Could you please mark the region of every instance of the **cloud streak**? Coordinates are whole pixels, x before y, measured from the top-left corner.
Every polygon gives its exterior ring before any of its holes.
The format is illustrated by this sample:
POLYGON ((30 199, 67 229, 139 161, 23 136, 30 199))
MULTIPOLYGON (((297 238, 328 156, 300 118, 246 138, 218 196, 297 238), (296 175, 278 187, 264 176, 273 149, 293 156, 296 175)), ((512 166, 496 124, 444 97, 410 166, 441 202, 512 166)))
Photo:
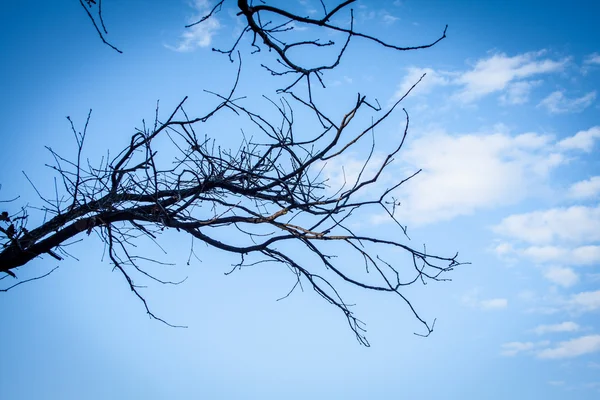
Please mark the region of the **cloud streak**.
POLYGON ((501 349, 501 355, 508 357, 512 357, 524 352, 530 352, 536 349, 542 347, 547 346, 551 343, 549 341, 533 342, 520 342, 516 341, 502 344, 501 349))
MULTIPOLYGON (((413 170, 418 167, 423 168, 421 173, 398 190, 402 205, 399 211, 399 217, 412 224, 427 224, 438 221, 449 220, 462 215, 469 215, 479 210, 514 204, 524 199, 538 195, 541 191, 549 189, 551 173, 577 156, 576 151, 590 152, 595 144, 596 138, 600 136, 600 128, 596 127, 580 132, 557 142, 553 137, 529 132, 518 135, 509 135, 501 125, 495 132, 452 135, 442 130, 434 130, 421 135, 410 143, 403 153, 403 159, 413 170)), ((540 226, 539 218, 547 216, 535 214, 509 217, 496 228, 497 232, 533 243, 546 243, 542 238, 530 241, 523 234, 538 236, 548 235, 546 225, 540 226)), ((591 212, 587 210, 572 209, 562 219, 559 211, 549 212, 548 216, 555 226, 552 235, 560 235, 559 230, 564 230, 568 236, 576 227, 563 228, 574 216, 583 221, 581 226, 590 228, 579 235, 586 235, 592 228, 590 222, 585 220, 591 212)), ((591 222, 600 217, 600 209, 592 217, 591 222)))
MULTIPOLYGON (((394 194, 403 203, 397 210, 399 218, 408 224, 424 225, 465 215, 470 215, 477 211, 515 204, 522 200, 536 196, 541 192, 551 190, 551 173, 584 153, 591 152, 600 136, 600 127, 594 127, 557 141, 553 136, 529 132, 517 135, 507 133, 506 128, 501 125, 488 132, 454 135, 440 129, 425 132, 408 143, 402 154, 402 164, 397 164, 382 177, 381 184, 395 180, 389 174, 407 176, 421 167, 422 172, 399 188, 394 194)), ((509 216, 494 228, 496 233, 537 246, 552 244, 552 238, 571 239, 570 244, 600 239, 600 234, 593 224, 600 223, 600 208, 577 206, 567 209, 558 209, 509 216)), ((331 165, 324 171, 336 188, 344 182, 341 166, 331 165)), ((350 155, 344 161, 346 178, 356 176, 361 164, 350 155)), ((596 190, 596 179, 589 183, 583 183, 572 190, 589 193, 596 190)), ((554 249, 539 249, 533 247, 525 252, 532 258, 544 258, 544 252, 554 249)), ((571 254, 574 260, 581 259, 581 253, 571 254)), ((375 214, 373 222, 380 222, 381 218, 375 214)))
POLYGON ((495 253, 502 256, 516 255, 527 259, 539 264, 544 264, 549 263, 576 266, 591 265, 600 263, 600 245, 588 245, 572 247, 558 246, 551 245, 531 246, 521 248, 517 248, 512 244, 503 242, 497 245, 494 249, 495 253))
POLYGON ((595 207, 581 206, 575 206, 563 208, 555 208, 541 211, 512 215, 503 219, 498 225, 493 228, 496 233, 529 243, 538 244, 548 244, 559 241, 569 243, 588 243, 600 240, 600 205, 595 207))
POLYGON ((600 53, 595 52, 587 56, 584 60, 584 64, 593 65, 600 65, 600 53))
MULTIPOLYGON (((431 91, 434 87, 451 86, 455 89, 450 99, 458 101, 463 104, 469 104, 486 96, 494 94, 500 94, 499 99, 502 104, 518 105, 528 102, 531 90, 543 82, 538 77, 563 71, 570 60, 569 58, 555 59, 545 57, 546 50, 536 51, 510 56, 504 53, 496 53, 476 61, 469 70, 457 71, 448 71, 425 68, 409 67, 393 98, 398 99, 413 85, 424 72, 428 74, 421 83, 423 87, 417 90, 415 94, 425 94, 431 91)), ((569 103, 565 100, 556 103, 556 109, 562 109, 568 106, 573 107, 585 105, 586 98, 574 104, 569 103)))
POLYGON ((472 69, 462 74, 457 81, 462 87, 454 97, 464 102, 471 102, 487 95, 505 90, 512 82, 523 82, 527 79, 539 75, 561 71, 569 60, 563 59, 557 61, 542 57, 546 51, 537 51, 510 57, 503 53, 494 54, 489 58, 478 60, 472 69))
POLYGON ((577 338, 568 341, 560 342, 556 347, 545 349, 537 353, 537 358, 548 359, 555 359, 572 358, 600 351, 600 335, 590 335, 577 338))
POLYGON ((570 198, 577 199, 586 199, 595 198, 600 195, 600 176, 593 176, 586 180, 580 181, 572 184, 568 190, 568 194, 570 198))
MULTIPOLYGON (((213 15, 208 19, 185 30, 181 35, 177 44, 173 46, 169 45, 164 45, 169 49, 178 52, 191 52, 198 48, 203 48, 211 45, 212 39, 216 32, 221 26, 219 20, 213 15)), ((208 14, 211 10, 209 1, 205 0, 195 0, 190 4, 194 11, 188 19, 188 23, 195 23, 208 14)))
POLYGON ((555 267, 551 267, 544 272, 544 277, 550 281, 563 287, 570 287, 575 285, 579 281, 579 277, 571 268, 555 267))
POLYGON ((508 300, 505 298, 498 298, 480 299, 480 289, 474 289, 465 294, 462 298, 462 303, 469 307, 487 311, 500 310, 508 308, 508 300))
POLYGON ((585 312, 590 312, 600 310, 600 290, 595 291, 582 292, 572 295, 570 299, 567 304, 567 307, 573 311, 578 313, 585 312))
POLYGON ((533 332, 539 335, 544 335, 550 333, 575 332, 579 330, 580 326, 576 323, 571 321, 567 321, 562 323, 550 325, 540 325, 533 329, 533 332))
POLYGON ((552 114, 574 113, 578 113, 592 105, 596 98, 596 91, 589 92, 580 97, 572 98, 566 97, 563 91, 554 91, 541 101, 537 106, 544 108, 552 114))
POLYGON ((577 132, 575 135, 566 138, 560 141, 558 144, 559 149, 563 150, 567 150, 582 151, 588 153, 592 151, 595 145, 595 142, 600 139, 600 126, 595 126, 587 130, 577 132))

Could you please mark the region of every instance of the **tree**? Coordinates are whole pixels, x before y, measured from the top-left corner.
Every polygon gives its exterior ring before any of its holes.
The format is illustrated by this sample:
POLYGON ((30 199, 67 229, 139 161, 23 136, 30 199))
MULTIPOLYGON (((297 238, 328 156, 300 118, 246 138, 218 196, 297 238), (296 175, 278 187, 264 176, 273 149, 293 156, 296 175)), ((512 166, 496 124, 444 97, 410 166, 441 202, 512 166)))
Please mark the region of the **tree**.
MULTIPOLYGON (((399 47, 355 30, 352 9, 348 26, 330 22, 355 1, 345 1, 328 11, 324 2, 322 19, 304 17, 264 3, 254 6, 246 0, 238 0, 237 6, 246 26, 229 50, 216 50, 238 63, 237 74, 229 92, 225 94, 211 93, 218 102, 215 106, 193 117, 185 108, 187 96, 162 120, 157 102, 153 124, 137 130, 126 147, 113 158, 104 158, 94 167, 82 157, 91 111, 81 132, 68 118, 77 144, 77 154, 71 160, 49 149, 55 160, 53 168, 62 181, 64 192, 53 199, 42 196, 42 211, 52 217, 33 229, 28 226, 28 217, 33 208, 26 205, 14 212, 4 211, 0 214, 0 271, 17 279, 16 269, 39 257, 49 256, 57 260, 71 256, 66 247, 71 240, 95 233, 105 242, 109 260, 144 306, 149 316, 171 325, 152 312, 136 280, 141 276, 162 284, 180 284, 160 279, 146 270, 143 265, 162 262, 135 254, 135 243, 142 235, 157 242, 165 230, 173 230, 218 249, 240 256, 230 273, 237 268, 268 262, 284 264, 297 278, 288 295, 307 284, 343 313, 360 343, 368 345, 363 324, 339 292, 340 282, 369 291, 386 292, 400 297, 425 329, 424 337, 432 332, 435 324, 424 320, 403 293, 403 287, 419 282, 448 280, 444 274, 460 264, 455 256, 440 256, 409 246, 397 238, 362 234, 351 229, 350 222, 370 208, 380 207, 397 226, 397 234, 408 240, 407 229, 394 216, 400 202, 393 196, 396 189, 420 172, 415 172, 382 189, 376 185, 404 144, 409 125, 408 113, 404 109, 405 127, 403 133, 382 159, 374 159, 375 128, 392 116, 412 88, 386 110, 360 93, 343 115, 329 115, 313 96, 314 79, 325 89, 321 76, 338 65, 351 41, 355 37, 398 51, 429 48, 445 37, 445 28, 441 37, 426 46, 399 47), (258 112, 247 106, 237 94, 242 62, 238 47, 247 34, 254 50, 268 49, 276 55, 277 68, 263 65, 275 77, 292 77, 275 99, 268 98, 274 112, 258 112), (293 59, 289 53, 294 49, 333 47, 336 43, 299 39, 286 42, 282 36, 294 31, 294 24, 339 32, 346 36, 332 62, 310 67, 293 59), (200 125, 210 123, 226 112, 261 138, 245 137, 235 150, 222 148, 215 140, 197 133, 200 125), (326 163, 338 161, 352 149, 371 140, 360 173, 332 189, 322 171, 326 163), (379 256, 377 248, 397 248, 411 257, 408 265, 398 265, 379 256), (331 251, 351 253, 360 258, 365 271, 360 272, 345 260, 339 261, 331 251), (311 118, 313 130, 298 132, 295 116, 303 112, 302 128, 311 118), (360 123, 357 115, 375 114, 369 123, 360 123)), ((106 31, 102 17, 101 1, 81 1, 102 40, 115 50, 104 38, 106 31), (89 9, 97 9, 98 25, 89 9)), ((203 23, 223 8, 223 0, 217 3, 206 16, 190 26, 203 23)), ((5 291, 32 279, 10 285, 5 291)))

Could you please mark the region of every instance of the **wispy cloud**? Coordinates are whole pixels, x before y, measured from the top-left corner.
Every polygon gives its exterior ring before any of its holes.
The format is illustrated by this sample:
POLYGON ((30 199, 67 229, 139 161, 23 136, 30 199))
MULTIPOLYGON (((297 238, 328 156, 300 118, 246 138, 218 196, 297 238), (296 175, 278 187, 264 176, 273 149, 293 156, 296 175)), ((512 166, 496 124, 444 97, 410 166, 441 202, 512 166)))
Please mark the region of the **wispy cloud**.
POLYGON ((600 263, 600 245, 587 245, 577 247, 571 250, 571 253, 569 259, 573 260, 573 265, 590 265, 600 263))
MULTIPOLYGON (((396 164, 383 175, 378 183, 384 186, 399 175, 408 176, 418 168, 422 168, 422 172, 399 188, 394 195, 402 202, 397 215, 405 224, 423 225, 471 214, 479 210, 514 204, 547 189, 551 172, 577 155, 568 152, 573 149, 588 150, 592 148, 598 128, 582 131, 558 142, 550 135, 542 135, 530 132, 518 135, 510 135, 503 126, 497 126, 495 132, 452 135, 442 130, 428 132, 411 141, 403 152, 403 164, 396 164)), ((536 236, 550 235, 589 238, 588 232, 594 230, 593 224, 600 219, 600 209, 595 211, 579 208, 574 208, 567 211, 557 210, 528 215, 516 215, 508 217, 495 228, 498 233, 536 245, 551 245, 551 241, 535 239, 536 236), (574 218, 582 224, 570 223, 574 218), (526 234, 534 237, 523 238, 526 234)), ((323 165, 323 173, 334 192, 344 186, 346 190, 353 185, 362 169, 364 160, 354 154, 347 154, 337 160, 323 165)), ((548 252, 564 251, 560 249, 531 247, 522 253, 531 258, 543 259, 548 252)), ((376 152, 363 174, 363 180, 373 176, 383 156, 376 152)), ((571 252, 568 256, 574 260, 581 259, 581 254, 571 252)), ((374 222, 380 222, 379 216, 374 216, 374 222)), ((577 252, 592 251, 588 249, 577 252)))
POLYGON ((530 93, 533 88, 541 85, 542 81, 540 80, 533 81, 520 81, 512 83, 507 86, 505 91, 499 98, 501 103, 507 105, 519 105, 527 103, 529 101, 530 93))
POLYGON ((522 247, 520 248, 511 243, 503 242, 495 246, 494 251, 497 255, 502 257, 511 256, 516 256, 525 258, 539 264, 557 264, 577 266, 586 265, 592 265, 600 262, 600 245, 587 245, 571 247, 551 245, 537 245, 522 247))
POLYGON ((560 154, 552 151, 550 144, 552 137, 530 133, 513 136, 503 132, 501 126, 498 133, 453 135, 440 130, 428 133, 411 142, 403 154, 403 158, 409 165, 422 168, 423 172, 398 190, 403 205, 399 210, 399 216, 412 224, 425 224, 442 220, 449 220, 461 215, 468 215, 478 210, 493 208, 502 205, 513 204, 534 193, 540 188, 540 182, 544 182, 549 172, 564 162, 564 157, 560 154))
POLYGON ((358 18, 362 21, 375 20, 375 19, 380 20, 383 24, 387 25, 391 25, 401 19, 393 15, 387 10, 383 9, 375 10, 365 4, 358 5, 359 10, 358 14, 358 18))
POLYGON ((600 310, 600 290, 592 291, 587 291, 577 292, 566 295, 554 290, 550 290, 546 294, 540 295, 533 294, 525 300, 534 306, 526 311, 530 312, 548 315, 555 314, 562 314, 576 316, 600 310))
POLYGON ((567 341, 561 342, 555 347, 542 350, 537 353, 537 357, 545 359, 557 359, 578 357, 583 355, 600 351, 600 335, 587 335, 567 341))
POLYGON ((493 299, 481 300, 480 303, 479 303, 482 309, 487 310, 503 309, 507 308, 508 304, 508 300, 504 298, 495 298, 493 299))
MULTIPOLYGON (((165 47, 178 52, 190 52, 198 48, 211 46, 213 36, 220 27, 220 23, 217 17, 214 15, 208 19, 185 30, 181 35, 177 44, 173 46, 171 45, 165 45, 165 47)), ((195 23, 208 14, 211 10, 212 6, 208 0, 194 0, 189 4, 193 9, 193 13, 188 19, 188 23, 195 23)))
POLYGON ((542 335, 550 333, 574 332, 579 330, 580 326, 576 323, 571 321, 567 321, 562 323, 549 325, 540 325, 533 329, 533 332, 539 335, 542 335))
POLYGON ((584 57, 583 61, 583 65, 581 66, 580 70, 583 75, 587 75, 590 71, 597 69, 600 65, 600 53, 596 52, 594 52, 584 57))
MULTIPOLYGON (((534 355, 538 358, 545 359, 559 359, 572 358, 600 351, 600 335, 596 334, 592 335, 588 335, 560 342, 552 346, 550 341, 528 342, 521 342, 517 341, 505 343, 501 346, 501 354, 505 356, 515 356, 522 353, 526 353, 530 355, 534 355)), ((580 329, 577 324, 570 322, 554 325, 543 325, 539 327, 540 334, 551 332, 572 332, 580 329)))
POLYGON ((587 56, 584 60, 584 64, 600 65, 600 53, 595 52, 587 56))
POLYGON ((556 208, 540 211, 512 215, 503 219, 494 229, 499 234, 529 243, 540 244, 545 244, 557 241, 563 241, 569 243, 586 243, 600 241, 600 205, 595 207, 575 206, 564 208, 556 208))
POLYGON ((582 111, 592 105, 596 97, 596 91, 589 92, 580 97, 572 98, 566 97, 563 91, 554 91, 541 101, 537 106, 547 109, 551 114, 573 113, 577 113, 582 111))
POLYGON ((515 356, 521 353, 526 352, 530 352, 538 348, 546 346, 550 344, 550 341, 533 342, 520 342, 516 341, 502 344, 501 349, 501 355, 509 357, 515 356))
POLYGON ((600 290, 595 291, 583 292, 573 294, 567 303, 567 307, 572 311, 577 313, 595 311, 600 309, 600 290))
POLYGON ((399 20, 401 18, 392 15, 390 14, 384 14, 382 18, 383 22, 386 24, 392 24, 399 20))
POLYGON ((544 274, 544 277, 550 281, 563 287, 570 287, 574 285, 579 282, 579 277, 571 268, 557 267, 549 267, 544 274))
POLYGON ((569 187, 568 192, 568 196, 575 199, 588 199, 595 198, 600 196, 600 176, 593 176, 586 180, 580 181, 573 184, 569 187))
POLYGON ((570 61, 569 58, 556 59, 546 56, 546 50, 524 53, 513 56, 509 56, 504 53, 496 53, 484 58, 477 60, 471 68, 461 71, 448 71, 425 68, 409 67, 393 98, 399 98, 424 72, 428 72, 426 78, 421 82, 424 87, 419 89, 416 93, 424 94, 429 92, 436 86, 451 86, 454 91, 451 96, 452 99, 463 104, 469 104, 491 94, 498 94, 501 103, 507 105, 518 105, 528 102, 532 89, 542 83, 541 77, 545 75, 563 71, 570 61))
POLYGON ((464 102, 471 102, 489 94, 505 90, 512 83, 526 80, 526 79, 544 74, 561 71, 567 63, 569 59, 555 60, 547 58, 543 58, 545 51, 539 51, 526 53, 510 57, 503 53, 494 54, 490 57, 483 59, 477 61, 472 69, 462 74, 456 81, 464 87, 454 97, 464 102))
MULTIPOLYGON (((472 214, 476 211, 514 204, 545 191, 551 192, 551 178, 554 171, 587 152, 591 152, 600 136, 600 127, 594 127, 557 141, 553 136, 529 132, 512 136, 503 125, 499 125, 486 132, 454 135, 438 128, 424 132, 408 143, 402 154, 402 164, 395 164, 382 178, 382 182, 390 178, 390 174, 407 176, 419 168, 423 171, 399 188, 394 195, 403 203, 397 210, 397 216, 405 223, 413 225, 423 225, 472 214)), ((573 244, 589 244, 584 241, 600 237, 600 231, 594 228, 594 224, 600 223, 600 208, 592 210, 581 205, 567 210, 560 209, 509 216, 495 227, 496 233, 537 246, 552 244, 552 237, 570 239, 567 255, 577 262, 584 263, 580 253, 593 249, 581 249, 574 253, 573 244), (580 237, 579 243, 571 239, 580 237)), ((543 249, 533 247, 522 254, 532 258, 544 258, 546 252, 562 250, 549 248, 543 249)), ((347 157, 342 164, 347 167, 347 177, 355 174, 360 163, 352 157, 347 157)), ((330 175, 330 182, 343 182, 341 165, 324 171, 330 175)))
POLYGON ((558 147, 563 150, 578 150, 586 152, 591 152, 595 144, 596 140, 600 140, 600 126, 595 126, 587 130, 577 132, 575 135, 566 138, 562 140, 558 143, 558 147))
POLYGON ((481 289, 473 289, 465 294, 462 298, 462 303, 469 307, 478 309, 486 311, 499 310, 504 309, 508 307, 508 300, 505 298, 497 298, 481 299, 480 297, 481 289))
POLYGON ((446 86, 452 84, 452 80, 453 74, 441 71, 436 71, 431 68, 427 68, 407 67, 405 76, 402 81, 398 86, 397 90, 390 100, 390 102, 394 102, 400 99, 425 73, 425 76, 421 82, 417 85, 411 95, 414 96, 429 94, 434 88, 441 86, 446 86))

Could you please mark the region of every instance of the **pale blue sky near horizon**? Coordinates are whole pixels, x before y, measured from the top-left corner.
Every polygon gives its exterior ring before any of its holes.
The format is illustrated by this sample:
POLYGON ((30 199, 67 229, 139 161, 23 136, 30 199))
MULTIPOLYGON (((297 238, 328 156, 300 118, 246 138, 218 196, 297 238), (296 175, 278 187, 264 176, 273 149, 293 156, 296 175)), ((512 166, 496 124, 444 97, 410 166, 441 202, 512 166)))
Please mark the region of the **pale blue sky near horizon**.
MULTIPOLYGON (((555 1, 360 1, 355 3, 356 28, 399 45, 416 45, 436 40, 448 23, 448 37, 429 50, 399 53, 354 38, 339 68, 323 75, 328 89, 314 92, 328 111, 341 118, 361 92, 387 107, 425 72, 427 76, 403 104, 411 116, 409 139, 382 185, 421 167, 424 171, 397 193, 403 201, 399 216, 409 227, 412 245, 448 255, 459 250, 461 261, 471 261, 448 275, 453 281, 410 287, 406 292, 427 321, 437 318, 435 332, 426 339, 412 335, 421 328, 400 299, 339 286, 367 326, 370 349, 359 345, 341 313, 309 289, 277 302, 292 287, 294 278, 285 267, 274 265, 244 269, 224 277, 235 257, 205 247, 199 261, 187 266, 190 238, 169 232, 163 239, 167 255, 144 244, 140 251, 176 263, 166 271, 168 279, 189 278, 177 288, 152 285, 144 292, 154 313, 188 329, 173 329, 149 318, 122 278, 102 256, 104 246, 92 235, 70 248, 79 261, 42 258, 17 271, 24 278, 61 266, 49 277, 0 294, 0 399, 357 399, 361 398, 477 399, 596 399, 600 394, 600 101, 600 31, 597 26, 600 5, 592 1, 559 2, 555 1)), ((3 2, 0 10, 0 87, 4 96, 0 102, 0 201, 20 195, 20 202, 0 205, 15 211, 23 204, 41 205, 22 170, 46 193, 53 194, 53 174, 44 164, 53 162, 46 145, 66 156, 76 150, 66 115, 80 128, 92 108, 86 155, 93 160, 120 150, 143 119, 152 120, 157 99, 165 116, 186 96, 190 96, 188 111, 200 113, 215 102, 204 90, 228 92, 237 67, 210 47, 228 48, 240 26, 230 0, 212 23, 190 31, 183 26, 204 13, 213 1, 102 1, 109 41, 125 52, 121 55, 102 44, 78 2, 3 2)), ((261 112, 260 93, 276 98, 275 90, 288 80, 271 78, 259 63, 275 64, 273 53, 250 54, 247 37, 241 50, 243 66, 239 94, 261 112)), ((401 111, 375 132, 382 146, 397 137, 405 126, 401 111)), ((396 231, 374 210, 356 228, 385 235, 396 231)), ((235 147, 240 137, 232 119, 208 134, 235 147)), ((318 0, 272 2, 311 15, 319 15, 318 0)), ((342 159, 349 174, 361 157, 359 151, 342 159)), ((325 170, 333 183, 339 178, 341 166, 332 163, 325 170)), ((13 280, 0 280, 0 290, 13 280)))

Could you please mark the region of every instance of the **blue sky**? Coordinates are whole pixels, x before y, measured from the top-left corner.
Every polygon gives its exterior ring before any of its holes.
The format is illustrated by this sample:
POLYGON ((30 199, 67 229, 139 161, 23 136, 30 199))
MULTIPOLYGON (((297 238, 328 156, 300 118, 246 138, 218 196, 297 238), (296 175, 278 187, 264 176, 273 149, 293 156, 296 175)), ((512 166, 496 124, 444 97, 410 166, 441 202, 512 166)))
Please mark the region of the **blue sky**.
MULTIPOLYGON (((204 247, 198 261, 188 266, 189 238, 167 233, 163 243, 166 252, 141 242, 140 251, 177 264, 167 270, 169 278, 189 278, 179 287, 150 286, 145 292, 155 314, 189 329, 172 329, 148 318, 124 281, 102 257, 103 245, 92 235, 70 249, 79 260, 65 260, 51 276, 0 294, 2 345, 0 352, 0 399, 188 399, 342 399, 375 398, 596 399, 600 394, 600 135, 600 38, 596 18, 600 10, 593 2, 523 1, 389 1, 358 1, 355 7, 356 27, 403 46, 433 41, 448 23, 448 37, 433 48, 416 52, 396 52, 356 39, 338 69, 323 76, 328 89, 314 92, 330 113, 342 117, 360 91, 387 107, 425 72, 427 76, 403 104, 412 118, 408 143, 381 182, 383 186, 420 167, 424 171, 397 192, 402 202, 399 217, 408 225, 412 245, 447 254, 460 250, 461 260, 472 262, 453 271, 452 281, 408 288, 407 293, 426 319, 437 318, 435 333, 425 340, 412 334, 420 328, 405 305, 395 299, 340 286, 357 306, 357 313, 367 324, 370 348, 359 346, 341 314, 309 289, 278 302, 295 280, 286 268, 274 265, 245 269, 224 277, 235 257, 204 247)), ((66 156, 76 150, 66 115, 80 128, 92 108, 86 156, 93 160, 120 150, 143 119, 152 120, 157 99, 166 115, 186 96, 190 96, 189 110, 205 110, 215 101, 202 90, 228 91, 237 67, 209 48, 229 46, 241 26, 230 3, 210 22, 190 31, 182 27, 207 11, 206 1, 103 1, 109 41, 125 52, 120 55, 102 44, 78 2, 4 2, 0 15, 1 89, 0 199, 22 198, 6 207, 41 204, 21 170, 46 194, 54 191, 53 174, 45 165, 53 162, 46 145, 66 156)), ((250 54, 247 41, 242 48, 243 69, 239 91, 255 107, 263 107, 259 94, 273 95, 287 80, 270 78, 259 63, 274 63, 273 53, 250 54)), ((365 153, 359 150, 324 168, 332 183, 339 182, 342 164, 351 175, 365 153)), ((379 152, 402 131, 404 120, 399 112, 377 131, 379 152)), ((393 228, 375 209, 354 226, 364 231, 391 234, 393 228)), ((234 147, 240 139, 239 129, 226 122, 209 133, 234 147)), ((20 278, 44 273, 57 264, 46 257, 18 270, 20 278)), ((311 15, 320 9, 310 1, 277 2, 311 15)))

